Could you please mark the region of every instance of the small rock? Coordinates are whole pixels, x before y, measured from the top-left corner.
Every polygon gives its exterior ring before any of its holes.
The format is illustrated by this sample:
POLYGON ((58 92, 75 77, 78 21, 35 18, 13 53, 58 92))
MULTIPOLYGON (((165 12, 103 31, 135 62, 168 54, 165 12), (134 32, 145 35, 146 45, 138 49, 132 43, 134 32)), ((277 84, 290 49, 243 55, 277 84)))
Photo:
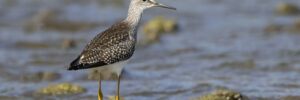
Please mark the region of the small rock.
POLYGON ((189 99, 192 100, 250 100, 246 97, 242 96, 243 95, 237 92, 228 90, 219 90, 214 93, 212 94, 205 95, 199 98, 189 99))
POLYGON ((38 13, 32 17, 32 18, 25 22, 25 24, 23 26, 24 31, 27 32, 34 32, 32 31, 43 29, 41 28, 45 27, 45 25, 46 21, 52 18, 56 15, 57 15, 57 11, 51 10, 46 10, 48 11, 43 11, 38 13))
POLYGON ((300 19, 296 20, 294 23, 282 24, 269 24, 265 27, 264 32, 265 30, 266 35, 271 35, 281 33, 295 34, 299 34, 300 30, 300 19))
POLYGON ((85 22, 75 22, 67 20, 55 19, 51 20, 49 20, 46 22, 44 27, 42 27, 42 29, 47 30, 51 30, 64 31, 68 32, 79 31, 92 29, 97 27, 101 25, 97 23, 85 22))
POLYGON ((29 42, 21 41, 14 44, 15 49, 16 48, 21 48, 36 49, 41 49, 50 48, 53 46, 51 45, 46 43, 36 42, 29 42))
POLYGON ((74 40, 70 39, 63 39, 62 42, 61 47, 64 49, 69 49, 77 47, 76 46, 76 42, 74 40))
POLYGON ((99 4, 99 5, 104 6, 111 6, 124 7, 126 4, 127 3, 123 0, 97 0, 99 4))
POLYGON ((27 32, 33 32, 37 30, 52 30, 63 31, 67 31, 71 32, 76 31, 86 30, 95 28, 101 25, 104 25, 104 23, 100 24, 99 23, 85 22, 76 22, 65 19, 59 19, 58 16, 62 13, 58 10, 49 10, 45 11, 39 12, 30 19, 28 21, 27 20, 23 26, 24 31, 27 32))
POLYGON ((197 48, 185 48, 181 49, 174 50, 170 53, 173 55, 177 55, 189 53, 198 51, 197 48))
POLYGON ((90 80, 97 81, 100 79, 101 76, 101 80, 117 80, 118 78, 117 74, 113 73, 107 69, 103 69, 100 73, 98 70, 94 69, 93 68, 88 76, 89 81, 90 80))
POLYGON ((48 81, 52 81, 56 80, 60 78, 60 74, 56 73, 48 72, 38 72, 36 73, 25 73, 21 76, 24 76, 22 77, 22 81, 27 82, 33 82, 48 81))
POLYGON ((100 79, 100 72, 99 74, 98 70, 94 69, 91 69, 89 74, 88 75, 88 79, 91 80, 95 81, 100 79))
POLYGON ((271 33, 278 32, 282 31, 283 30, 283 26, 281 25, 269 24, 265 27, 264 31, 269 34, 271 33))
POLYGON ((252 69, 256 67, 256 65, 255 60, 251 59, 248 60, 240 61, 224 62, 219 65, 221 66, 219 67, 226 67, 239 68, 248 69, 252 69))
POLYGON ((35 92, 35 93, 39 94, 52 95, 70 94, 79 93, 85 92, 86 90, 85 88, 81 87, 78 85, 73 85, 69 83, 61 83, 63 84, 48 85, 47 87, 43 88, 40 89, 35 92))
POLYGON ((276 11, 278 14, 288 15, 297 14, 300 12, 299 8, 295 5, 287 3, 281 3, 281 4, 277 6, 276 11))
POLYGON ((298 96, 286 96, 288 97, 284 97, 279 100, 300 100, 300 97, 298 96))
POLYGON ((48 72, 44 72, 42 75, 42 80, 47 81, 53 81, 59 79, 61 77, 60 74, 56 73, 48 72))
POLYGON ((18 100, 21 99, 15 96, 0 96, 0 100, 18 100))
POLYGON ((274 100, 274 98, 268 98, 256 97, 257 98, 253 98, 253 100, 274 100))
POLYGON ((298 32, 300 32, 300 18, 295 22, 294 26, 294 30, 298 32))
POLYGON ((58 62, 53 61, 38 59, 37 59, 32 61, 31 61, 26 64, 30 65, 41 66, 47 66, 56 65, 60 63, 58 62))
MULTIPOLYGON (((117 97, 115 96, 111 96, 107 99, 110 100, 117 100, 115 98, 117 97)), ((120 100, 125 100, 125 98, 120 97, 120 100)))
POLYGON ((177 30, 177 24, 174 20, 170 20, 160 17, 156 17, 158 18, 155 18, 147 23, 142 27, 143 34, 146 36, 147 40, 151 42, 155 42, 159 40, 161 35, 164 33, 169 33, 173 32, 177 30))

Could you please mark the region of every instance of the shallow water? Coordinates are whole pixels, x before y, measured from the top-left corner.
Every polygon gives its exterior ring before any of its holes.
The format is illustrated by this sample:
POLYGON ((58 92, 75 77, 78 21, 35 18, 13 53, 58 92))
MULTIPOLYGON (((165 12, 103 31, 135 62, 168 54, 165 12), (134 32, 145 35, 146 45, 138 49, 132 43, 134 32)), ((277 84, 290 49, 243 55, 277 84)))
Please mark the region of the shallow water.
MULTIPOLYGON (((252 99, 259 98, 268 98, 277 99, 287 96, 300 96, 300 35, 281 32, 277 34, 267 35, 264 29, 269 23, 293 23, 300 16, 282 16, 274 13, 275 7, 283 1, 279 0, 224 0, 156 0, 177 7, 178 11, 173 11, 157 8, 147 10, 143 16, 142 23, 147 21, 156 16, 161 16, 178 21, 180 29, 174 34, 164 35, 160 42, 144 47, 138 48, 134 56, 125 69, 126 73, 125 78, 121 83, 121 90, 120 94, 128 100, 186 100, 192 98, 199 97, 206 93, 210 93, 216 90, 225 88, 238 91, 252 99)), ((64 0, 0 0, 0 37, 0 99, 11 100, 53 99, 66 100, 95 100, 98 86, 97 82, 88 80, 87 77, 89 70, 76 71, 77 72, 65 70, 66 66, 77 56, 88 41, 98 33, 114 23, 123 19, 127 12, 126 8, 127 4, 117 3, 113 3, 104 5, 95 0, 90 0, 85 2, 64 0), (76 31, 70 30, 50 30, 38 29, 32 32, 26 32, 23 28, 23 24, 39 12, 50 11, 59 11, 57 19, 89 23, 94 22, 100 25, 96 28, 76 31), (88 89, 86 93, 75 95, 49 96, 37 95, 32 92, 49 84, 67 82, 78 84, 88 89), (54 72, 61 75, 58 79, 50 81, 35 79, 34 75, 36 72, 54 72), (72 39, 76 40, 76 47, 69 49, 63 49, 61 45, 65 39, 72 39), (28 73, 34 74, 29 77, 28 73)), ((104 95, 107 97, 115 94, 116 81, 103 81, 103 87, 104 95)), ((296 4, 300 7, 300 0, 284 0, 296 4)))

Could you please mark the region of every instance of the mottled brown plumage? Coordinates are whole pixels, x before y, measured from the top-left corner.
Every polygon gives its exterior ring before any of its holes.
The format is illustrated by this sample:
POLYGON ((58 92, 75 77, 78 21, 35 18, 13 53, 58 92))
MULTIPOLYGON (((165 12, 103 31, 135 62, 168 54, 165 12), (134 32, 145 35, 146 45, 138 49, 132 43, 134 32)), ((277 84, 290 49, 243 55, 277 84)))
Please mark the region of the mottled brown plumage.
POLYGON ((132 0, 128 11, 128 15, 126 19, 123 21, 114 25, 100 34, 95 37, 85 48, 79 56, 71 63, 69 68, 67 69, 70 70, 74 70, 90 68, 103 66, 112 64, 129 59, 133 54, 135 48, 136 40, 136 34, 137 34, 136 30, 139 25, 140 20, 142 12, 146 9, 152 7, 157 6, 166 8, 175 9, 176 8, 171 7, 158 3, 157 4, 155 0, 132 0), (135 6, 135 5, 139 5, 140 6, 135 6))
MULTIPOLYGON (((176 8, 171 7, 158 3, 154 0, 131 0, 130 7, 129 5, 128 15, 126 19, 121 22, 114 25, 100 34, 99 34, 90 42, 88 44, 82 52, 70 65, 69 70, 74 70, 98 67, 100 67, 96 69, 101 72, 102 71, 107 71, 104 69, 108 69, 109 71, 118 75, 118 80, 117 89, 116 100, 120 100, 119 95, 119 90, 121 74, 122 70, 128 59, 132 56, 135 49, 136 39, 137 33, 136 29, 138 28, 142 13, 145 9, 153 7, 162 7, 176 10, 176 8)), ((103 95, 101 91, 101 78, 99 81, 98 100, 103 100, 103 95)), ((100 74, 100 78, 104 74, 100 74)))
POLYGON ((90 68, 103 66, 106 65, 111 64, 129 59, 133 54, 135 46, 136 38, 136 36, 130 32, 132 32, 135 30, 131 30, 130 25, 124 22, 123 22, 116 24, 111 27, 103 32, 99 34, 90 42, 88 44, 82 52, 78 57, 77 59, 72 62, 69 68, 69 70, 73 70, 90 68), (135 39, 130 39, 131 37, 135 39))

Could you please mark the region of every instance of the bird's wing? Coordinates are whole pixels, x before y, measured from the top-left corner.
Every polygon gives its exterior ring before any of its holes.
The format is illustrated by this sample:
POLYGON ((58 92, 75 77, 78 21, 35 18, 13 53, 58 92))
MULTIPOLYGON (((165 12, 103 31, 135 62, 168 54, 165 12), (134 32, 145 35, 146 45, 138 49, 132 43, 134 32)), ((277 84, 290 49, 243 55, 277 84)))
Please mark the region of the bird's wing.
POLYGON ((132 55, 134 50, 134 45, 132 41, 131 41, 128 33, 129 29, 128 25, 124 24, 120 23, 122 24, 118 24, 114 25, 110 28, 100 34, 97 35, 85 48, 79 57, 71 63, 69 70, 73 70, 90 68, 95 67, 102 66, 115 63, 121 61, 129 59, 132 55))

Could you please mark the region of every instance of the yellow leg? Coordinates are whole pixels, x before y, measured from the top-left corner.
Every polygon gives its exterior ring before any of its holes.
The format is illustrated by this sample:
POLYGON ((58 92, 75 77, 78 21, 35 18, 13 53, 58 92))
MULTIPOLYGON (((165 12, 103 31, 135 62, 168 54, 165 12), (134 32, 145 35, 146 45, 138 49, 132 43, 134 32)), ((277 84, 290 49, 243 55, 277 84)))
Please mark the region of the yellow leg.
POLYGON ((98 96, 98 100, 103 100, 103 95, 101 89, 101 75, 100 73, 99 83, 98 96))
POLYGON ((119 96, 119 92, 120 80, 121 76, 122 75, 118 76, 117 87, 116 100, 120 100, 119 96))

